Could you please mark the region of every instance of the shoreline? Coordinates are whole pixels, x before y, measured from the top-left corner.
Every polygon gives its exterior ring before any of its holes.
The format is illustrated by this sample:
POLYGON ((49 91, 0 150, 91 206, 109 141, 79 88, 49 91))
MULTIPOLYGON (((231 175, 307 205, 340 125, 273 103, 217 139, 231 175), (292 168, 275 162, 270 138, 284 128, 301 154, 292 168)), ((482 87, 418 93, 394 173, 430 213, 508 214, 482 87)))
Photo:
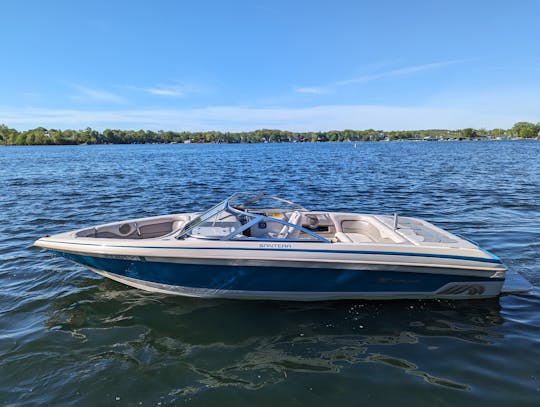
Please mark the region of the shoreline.
POLYGON ((108 129, 100 131, 89 127, 78 130, 68 129, 64 130, 40 127, 22 131, 0 124, 0 145, 49 145, 140 144, 231 144, 278 143, 334 142, 427 141, 499 140, 518 139, 540 139, 540 123, 518 122, 509 129, 479 129, 467 128, 450 130, 446 129, 400 130, 389 131, 373 129, 355 130, 350 129, 340 130, 295 132, 276 129, 262 129, 238 132, 206 131, 136 130, 108 129))
POLYGON ((57 147, 66 146, 83 147, 87 146, 132 145, 241 145, 256 144, 258 145, 271 144, 351 144, 355 145, 359 143, 401 143, 405 142, 410 143, 429 143, 436 142, 440 143, 451 142, 513 142, 518 141, 529 142, 540 141, 540 138, 512 138, 504 139, 482 138, 474 139, 433 139, 429 140, 415 139, 374 140, 340 141, 305 141, 301 142, 293 141, 248 142, 184 142, 180 143, 176 142, 144 142, 122 143, 85 143, 41 144, 0 144, 0 147, 57 147))

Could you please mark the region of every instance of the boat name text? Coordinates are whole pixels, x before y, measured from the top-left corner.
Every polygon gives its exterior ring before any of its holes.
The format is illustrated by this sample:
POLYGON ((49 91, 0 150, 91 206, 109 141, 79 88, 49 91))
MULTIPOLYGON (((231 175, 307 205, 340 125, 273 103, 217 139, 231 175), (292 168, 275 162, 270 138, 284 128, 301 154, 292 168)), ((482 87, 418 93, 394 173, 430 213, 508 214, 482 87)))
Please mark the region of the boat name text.
POLYGON ((291 248, 292 246, 291 244, 281 243, 260 243, 259 246, 261 248, 274 248, 272 249, 279 248, 291 248))

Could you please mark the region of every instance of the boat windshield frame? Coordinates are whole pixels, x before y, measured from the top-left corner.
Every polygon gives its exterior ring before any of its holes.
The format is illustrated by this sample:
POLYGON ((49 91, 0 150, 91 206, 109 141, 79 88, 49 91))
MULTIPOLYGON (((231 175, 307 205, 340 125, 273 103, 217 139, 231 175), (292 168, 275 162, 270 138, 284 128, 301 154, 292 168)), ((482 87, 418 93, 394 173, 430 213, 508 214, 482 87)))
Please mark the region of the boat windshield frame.
POLYGON ((288 200, 278 197, 264 193, 237 192, 225 200, 229 202, 229 205, 237 209, 241 210, 256 209, 248 205, 253 204, 264 199, 267 199, 275 201, 281 205, 286 204, 292 210, 296 210, 307 211, 307 209, 298 204, 288 200), (244 195, 247 199, 241 199, 244 195))
POLYGON ((204 212, 199 214, 198 216, 191 220, 183 226, 179 233, 175 236, 177 240, 180 239, 184 236, 190 232, 196 227, 202 223, 208 220, 220 212, 224 210, 228 207, 228 199, 224 199, 226 200, 220 202, 204 212))
POLYGON ((230 213, 238 218, 243 217, 250 219, 227 235, 221 237, 211 236, 193 236, 200 239, 217 240, 258 241, 280 241, 311 242, 309 243, 319 242, 330 243, 330 241, 314 232, 299 225, 294 224, 282 219, 248 211, 251 209, 257 210, 249 206, 263 199, 267 199, 278 202, 281 205, 286 204, 288 210, 303 212, 307 211, 307 209, 291 201, 263 193, 258 194, 245 192, 238 192, 225 199, 204 212, 198 215, 187 223, 182 228, 174 237, 177 239, 184 239, 190 236, 192 231, 197 227, 223 211, 230 213), (281 237, 256 238, 256 237, 235 238, 254 225, 265 221, 275 222, 290 228, 291 227, 314 238, 312 239, 305 239, 281 237))

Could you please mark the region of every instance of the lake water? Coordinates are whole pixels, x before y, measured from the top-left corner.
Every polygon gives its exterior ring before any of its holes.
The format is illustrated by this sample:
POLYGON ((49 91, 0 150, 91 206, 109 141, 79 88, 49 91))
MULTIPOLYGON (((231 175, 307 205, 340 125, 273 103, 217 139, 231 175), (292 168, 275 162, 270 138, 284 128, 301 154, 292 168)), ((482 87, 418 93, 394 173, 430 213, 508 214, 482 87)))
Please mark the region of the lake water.
POLYGON ((141 405, 322 406, 333 405, 540 405, 540 142, 399 142, 320 144, 73 146, 59 147, 0 147, 0 405, 141 405), (191 299, 146 293, 103 278, 62 259, 30 247, 39 236, 127 218, 206 209, 233 192, 263 190, 297 202, 308 208, 419 216, 476 241, 499 256, 510 269, 526 277, 534 287, 530 293, 476 301, 346 301, 307 303, 191 299))

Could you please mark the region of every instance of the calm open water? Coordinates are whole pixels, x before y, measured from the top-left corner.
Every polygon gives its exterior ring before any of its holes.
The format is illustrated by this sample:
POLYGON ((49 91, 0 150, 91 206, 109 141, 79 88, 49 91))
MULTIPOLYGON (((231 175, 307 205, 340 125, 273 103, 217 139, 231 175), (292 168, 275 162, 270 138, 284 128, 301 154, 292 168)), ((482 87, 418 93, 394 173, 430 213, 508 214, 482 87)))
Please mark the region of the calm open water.
POLYGON ((322 406, 333 405, 540 405, 540 142, 510 142, 408 142, 339 144, 165 145, 37 147, 0 147, 0 405, 146 405, 322 406), (204 209, 236 191, 264 190, 316 209, 400 214, 425 218, 451 231, 465 234, 502 258, 508 267, 526 277, 535 287, 528 295, 505 295, 488 301, 343 301, 316 303, 204 300, 150 294, 107 280, 68 262, 29 246, 40 236, 121 219, 204 209))

